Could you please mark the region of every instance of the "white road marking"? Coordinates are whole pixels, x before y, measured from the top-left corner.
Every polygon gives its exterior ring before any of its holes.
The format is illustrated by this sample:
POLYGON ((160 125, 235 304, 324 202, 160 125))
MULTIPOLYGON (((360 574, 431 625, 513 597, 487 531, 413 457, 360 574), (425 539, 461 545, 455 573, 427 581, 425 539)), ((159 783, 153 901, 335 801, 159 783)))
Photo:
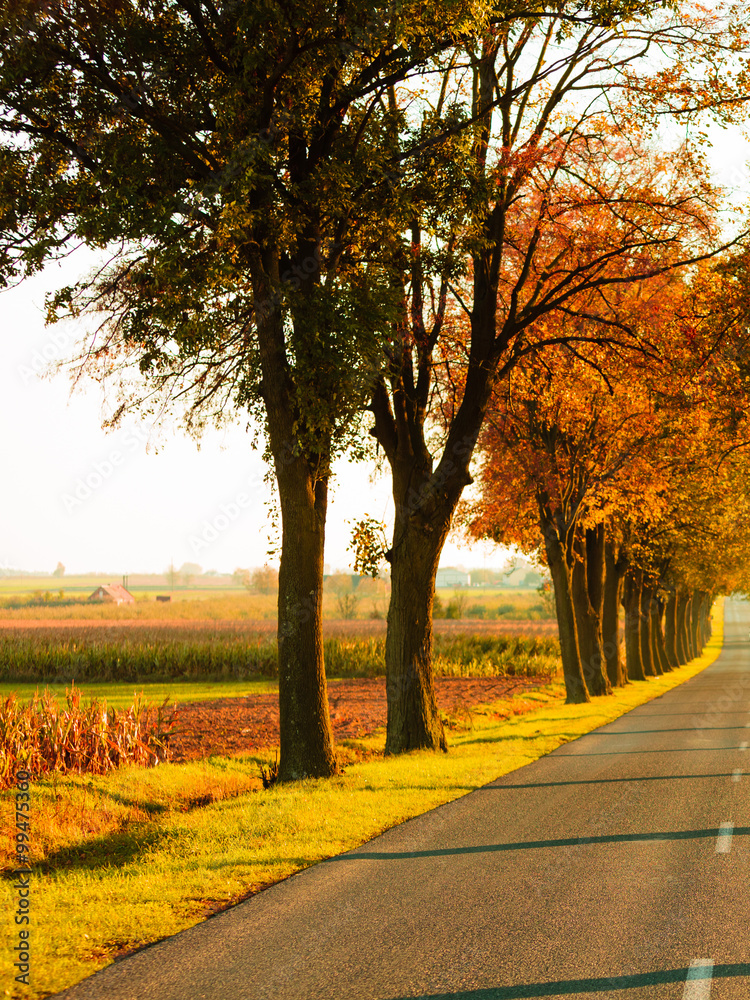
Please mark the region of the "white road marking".
POLYGON ((724 822, 720 824, 715 851, 717 853, 729 853, 731 849, 732 838, 733 834, 733 823, 729 822, 724 822))
POLYGON ((714 963, 712 959, 695 959, 691 961, 685 984, 682 1000, 710 1000, 712 974, 714 963))
POLYGON ((745 724, 745 728, 750 728, 750 722, 748 722, 745 724))
POLYGON ((740 744, 739 748, 742 752, 743 751, 747 750, 748 746, 749 745, 747 741, 744 741, 740 744))
POLYGON ((741 769, 734 769, 732 776, 732 782, 738 782, 742 779, 743 772, 741 769))

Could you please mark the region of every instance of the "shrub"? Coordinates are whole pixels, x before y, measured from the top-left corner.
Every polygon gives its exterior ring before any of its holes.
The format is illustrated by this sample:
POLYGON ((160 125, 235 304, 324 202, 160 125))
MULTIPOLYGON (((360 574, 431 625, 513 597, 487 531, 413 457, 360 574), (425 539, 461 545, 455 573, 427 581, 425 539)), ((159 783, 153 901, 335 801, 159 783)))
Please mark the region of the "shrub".
POLYGON ((447 607, 445 617, 448 619, 461 619, 464 615, 466 607, 467 601, 466 595, 454 593, 447 607))
POLYGON ((240 632, 208 632, 176 627, 172 629, 132 627, 119 632, 83 626, 75 629, 36 629, 28 633, 10 631, 0 634, 0 681, 62 682, 94 680, 155 681, 201 678, 210 679, 276 676, 278 671, 276 640, 269 638, 254 641, 240 632))
POLYGON ((259 593, 264 594, 275 593, 278 589, 278 571, 267 565, 253 571, 250 577, 249 589, 253 590, 259 593))
POLYGON ((559 642, 554 638, 540 638, 476 636, 459 635, 455 636, 436 636, 434 651, 434 669, 437 676, 549 676, 555 673, 559 666, 559 642))
POLYGON ((381 638, 332 638, 324 640, 324 655, 326 675, 332 677, 367 677, 382 676, 385 672, 385 641, 381 638))
POLYGON ((342 619, 347 620, 352 620, 356 618, 356 613, 359 602, 358 597, 351 593, 345 593, 337 598, 337 607, 342 619))

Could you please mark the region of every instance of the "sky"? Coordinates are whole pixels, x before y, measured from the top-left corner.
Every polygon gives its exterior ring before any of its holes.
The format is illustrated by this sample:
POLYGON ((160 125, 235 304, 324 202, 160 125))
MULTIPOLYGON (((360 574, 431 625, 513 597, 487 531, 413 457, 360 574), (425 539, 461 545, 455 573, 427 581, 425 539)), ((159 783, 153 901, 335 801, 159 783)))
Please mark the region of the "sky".
MULTIPOLYGON (((39 377, 53 362, 71 357, 81 330, 72 325, 44 327, 44 295, 87 271, 91 257, 85 249, 14 288, 0 292, 0 455, 2 462, 0 569, 52 571, 61 561, 68 572, 103 572, 114 576, 140 572, 162 572, 172 563, 196 562, 205 570, 228 571, 278 562, 267 553, 279 541, 270 528, 265 464, 242 425, 205 433, 200 447, 176 427, 152 428, 132 416, 118 431, 102 431, 102 391, 94 384, 73 393, 66 376, 39 377)), ((350 570, 350 522, 367 514, 391 524, 393 507, 386 476, 373 480, 369 466, 338 463, 328 518, 326 562, 332 569, 350 570)), ((737 129, 713 130, 711 159, 717 180, 727 186, 732 203, 743 206, 750 197, 750 146, 737 129)), ((508 553, 488 544, 467 546, 448 540, 440 565, 502 566, 508 553)))
MULTIPOLYGON (((0 294, 0 348, 4 361, 0 374, 0 453, 4 470, 0 509, 4 529, 0 542, 0 568, 52 572, 60 561, 69 573, 94 571, 119 576, 127 573, 158 572, 190 561, 220 572, 278 562, 267 553, 279 540, 270 527, 265 463, 242 425, 206 433, 199 446, 176 426, 155 428, 131 416, 119 430, 103 431, 101 389, 92 383, 73 392, 64 372, 41 377, 55 362, 71 357, 81 330, 70 324, 44 327, 44 295, 87 271, 89 256, 85 251, 0 294)), ((387 478, 373 480, 369 465, 337 464, 328 521, 326 561, 332 569, 351 570, 350 521, 368 515, 388 522, 392 515, 387 478)), ((442 565, 493 566, 505 563, 505 552, 489 545, 460 547, 449 541, 442 565)))

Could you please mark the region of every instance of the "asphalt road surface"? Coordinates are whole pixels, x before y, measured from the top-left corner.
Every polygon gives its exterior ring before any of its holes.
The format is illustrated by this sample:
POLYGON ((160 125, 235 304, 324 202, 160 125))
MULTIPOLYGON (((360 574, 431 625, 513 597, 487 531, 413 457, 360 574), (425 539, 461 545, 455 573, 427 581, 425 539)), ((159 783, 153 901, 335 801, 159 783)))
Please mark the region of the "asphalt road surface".
POLYGON ((750 996, 750 635, 750 603, 727 601, 725 649, 714 665, 668 694, 473 793, 395 828, 361 847, 309 869, 202 924, 113 965, 59 995, 67 1000, 364 1000, 516 1000, 541 997, 574 1000, 748 1000, 750 996))

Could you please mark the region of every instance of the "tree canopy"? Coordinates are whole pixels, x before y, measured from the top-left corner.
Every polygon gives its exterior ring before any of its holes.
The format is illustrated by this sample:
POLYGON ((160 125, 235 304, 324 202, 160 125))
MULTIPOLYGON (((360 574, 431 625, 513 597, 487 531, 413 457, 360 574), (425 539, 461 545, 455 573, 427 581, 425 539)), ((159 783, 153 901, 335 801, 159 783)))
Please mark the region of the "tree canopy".
POLYGON ((621 596, 626 610, 627 675, 636 680, 683 662, 674 649, 676 608, 694 603, 694 620, 702 616, 714 595, 746 587, 750 547, 747 512, 750 501, 750 427, 747 422, 747 386, 733 361, 748 335, 740 326, 725 324, 733 289, 722 280, 729 266, 727 261, 694 271, 690 283, 674 278, 625 291, 618 315, 628 325, 648 317, 650 351, 613 352, 611 345, 560 346, 514 372, 496 392, 482 440, 481 494, 463 512, 472 535, 516 543, 528 551, 539 547, 554 579, 569 701, 604 692, 598 668, 606 666, 610 683, 624 682, 618 661, 617 605, 621 596), (604 602, 607 584, 613 586, 612 620, 605 621, 604 602))

